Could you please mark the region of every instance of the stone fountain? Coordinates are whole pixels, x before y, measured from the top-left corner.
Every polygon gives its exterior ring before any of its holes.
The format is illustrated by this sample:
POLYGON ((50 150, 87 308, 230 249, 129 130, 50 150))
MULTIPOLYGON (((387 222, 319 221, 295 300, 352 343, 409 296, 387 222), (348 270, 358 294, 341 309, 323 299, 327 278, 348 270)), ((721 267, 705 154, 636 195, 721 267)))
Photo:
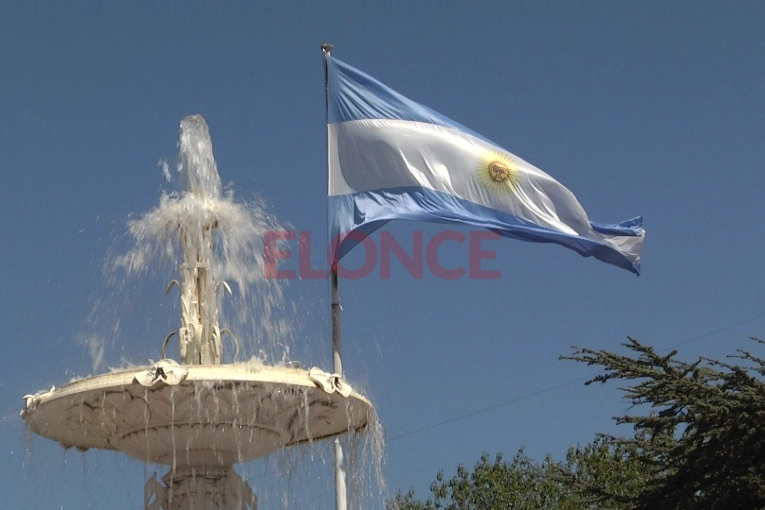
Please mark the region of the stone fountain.
MULTIPOLYGON (((217 230, 231 217, 231 203, 221 200, 221 185, 213 157, 207 125, 201 116, 189 116, 181 122, 180 152, 183 186, 182 197, 144 218, 155 222, 161 216, 159 231, 175 235, 181 246, 180 280, 173 280, 167 288, 180 287, 180 329, 164 338, 161 361, 150 366, 119 370, 74 381, 64 386, 26 396, 21 414, 30 430, 67 448, 117 450, 143 462, 169 466, 169 471, 158 481, 156 474, 145 483, 145 510, 256 510, 258 498, 248 484, 234 471, 233 465, 263 457, 282 448, 336 436, 366 427, 374 412, 371 402, 351 389, 339 376, 314 368, 306 370, 294 365, 268 366, 254 362, 225 364, 222 336, 229 333, 219 325, 221 293, 231 293, 230 286, 216 275, 214 242, 217 230), (177 335, 180 363, 166 357, 167 343, 177 335)), ((236 360, 239 349, 238 340, 230 335, 236 351, 231 358, 236 360)))

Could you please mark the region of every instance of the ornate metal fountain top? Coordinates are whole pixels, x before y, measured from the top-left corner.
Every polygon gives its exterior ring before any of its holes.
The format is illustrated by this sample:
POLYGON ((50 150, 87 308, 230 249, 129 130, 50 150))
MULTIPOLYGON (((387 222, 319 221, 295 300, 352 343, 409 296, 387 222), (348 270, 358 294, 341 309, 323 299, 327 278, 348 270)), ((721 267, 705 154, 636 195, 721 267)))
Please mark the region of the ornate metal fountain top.
MULTIPOLYGON (((213 255, 213 233, 217 225, 214 209, 212 214, 190 215, 179 226, 183 257, 180 267, 181 275, 180 290, 181 326, 178 332, 181 364, 221 364, 223 355, 219 322, 219 309, 217 292, 223 284, 230 293, 230 288, 223 282, 214 281, 211 263, 213 255)), ((202 209, 213 209, 221 193, 221 184, 212 150, 212 145, 207 124, 199 114, 183 118, 179 143, 180 153, 180 177, 186 191, 202 209)), ((170 289, 176 281, 172 281, 168 287, 170 289)))

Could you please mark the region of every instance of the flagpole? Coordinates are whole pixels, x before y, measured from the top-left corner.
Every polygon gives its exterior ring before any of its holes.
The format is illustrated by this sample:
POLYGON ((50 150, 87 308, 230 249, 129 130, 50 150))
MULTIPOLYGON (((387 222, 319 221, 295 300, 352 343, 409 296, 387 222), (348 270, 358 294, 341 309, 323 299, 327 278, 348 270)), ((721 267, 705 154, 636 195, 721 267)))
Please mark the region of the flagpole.
MULTIPOLYGON (((331 327, 333 362, 333 373, 343 377, 341 349, 341 309, 339 297, 337 263, 334 259, 330 271, 331 293, 331 327)), ((342 446, 338 438, 335 438, 335 494, 336 510, 347 510, 346 476, 344 467, 342 446)), ((328 126, 328 59, 334 46, 330 43, 324 43, 321 47, 323 55, 325 86, 325 117, 328 126)))

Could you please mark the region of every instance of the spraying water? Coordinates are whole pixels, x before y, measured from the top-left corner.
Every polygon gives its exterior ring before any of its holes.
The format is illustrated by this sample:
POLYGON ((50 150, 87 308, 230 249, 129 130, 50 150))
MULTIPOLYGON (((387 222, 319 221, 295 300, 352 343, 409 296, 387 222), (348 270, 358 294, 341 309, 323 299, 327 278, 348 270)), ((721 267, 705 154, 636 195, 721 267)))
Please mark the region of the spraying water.
POLYGON ((179 140, 178 182, 181 190, 161 195, 160 205, 127 225, 135 244, 125 254, 114 258, 113 270, 124 270, 128 276, 141 274, 151 267, 166 265, 174 266, 181 280, 171 280, 167 291, 178 285, 180 292, 181 325, 177 332, 180 357, 183 364, 221 364, 224 358, 223 335, 229 333, 233 350, 229 362, 242 355, 262 354, 266 345, 274 352, 277 345, 286 351, 286 342, 291 333, 291 325, 276 313, 284 308, 283 281, 266 279, 263 267, 262 241, 265 231, 283 229, 259 203, 244 204, 235 201, 232 193, 224 195, 214 156, 208 127, 202 115, 194 115, 182 119, 179 140), (228 311, 226 327, 221 327, 222 313, 228 311), (247 339, 244 345, 239 344, 238 338, 247 339), (223 294, 230 294, 224 305, 223 294))
POLYGON ((221 183, 212 149, 212 143, 207 125, 202 115, 193 115, 185 118, 181 121, 181 131, 179 140, 180 156, 179 170, 181 178, 181 183, 184 190, 201 198, 208 197, 214 200, 219 199, 221 195, 221 183))
MULTIPOLYGON (((258 203, 245 204, 234 201, 232 193, 223 193, 207 123, 197 114, 181 121, 178 166, 179 190, 161 195, 160 205, 127 225, 134 245, 125 253, 113 259, 109 270, 133 277, 163 265, 179 278, 170 280, 168 291, 177 286, 180 291, 180 328, 165 338, 177 335, 180 365, 167 356, 163 344, 161 361, 150 366, 134 367, 74 380, 65 386, 27 395, 21 414, 32 431, 59 442, 64 448, 119 450, 142 461, 167 465, 171 469, 160 481, 155 474, 145 483, 144 510, 257 510, 258 498, 246 479, 234 471, 233 466, 273 455, 283 458, 277 471, 290 480, 293 472, 313 465, 325 466, 333 451, 323 439, 334 438, 345 445, 350 504, 355 508, 381 506, 384 488, 381 472, 383 432, 371 402, 334 375, 314 367, 310 371, 290 365, 269 366, 257 360, 233 364, 246 351, 262 353, 265 339, 289 352, 284 341, 292 327, 274 315, 283 308, 282 281, 265 278, 262 249, 264 232, 281 228, 258 203), (228 332, 233 348, 226 364, 223 339, 228 332), (308 443, 308 450, 289 447, 308 443)), ((311 507, 317 502, 315 493, 288 490, 281 499, 284 507, 311 507)), ((89 343, 94 358, 103 359, 103 348, 89 343)), ((259 487, 262 495, 274 497, 267 485, 259 487)))

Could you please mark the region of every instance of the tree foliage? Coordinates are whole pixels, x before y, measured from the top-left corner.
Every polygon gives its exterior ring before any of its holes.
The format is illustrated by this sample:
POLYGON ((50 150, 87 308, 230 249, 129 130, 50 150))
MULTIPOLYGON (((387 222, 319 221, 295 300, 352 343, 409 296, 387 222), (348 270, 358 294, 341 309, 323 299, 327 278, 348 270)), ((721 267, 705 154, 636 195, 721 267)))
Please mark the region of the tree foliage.
POLYGON ((389 510, 488 510, 503 509, 526 510, 560 510, 621 509, 624 500, 635 496, 647 478, 647 471, 644 465, 633 460, 623 446, 609 443, 605 437, 601 436, 587 446, 570 448, 564 461, 557 461, 548 455, 540 463, 530 459, 522 449, 507 463, 500 453, 493 458, 484 453, 471 472, 461 464, 453 477, 447 478, 441 471, 430 488, 431 496, 424 502, 416 499, 412 490, 406 493, 399 493, 389 506, 389 510))
MULTIPOLYGON (((564 460, 558 461, 548 456, 540 462, 532 461, 521 449, 508 463, 499 454, 493 458, 484 453, 471 472, 461 464, 453 477, 447 478, 441 471, 430 488, 431 494, 425 502, 416 499, 413 491, 398 494, 388 506, 389 510, 479 510, 502 509, 527 510, 544 508, 548 510, 712 510, 765 509, 765 360, 745 351, 738 351, 726 361, 701 358, 691 363, 678 361, 676 351, 663 355, 631 338, 624 345, 629 352, 625 355, 579 348, 562 358, 604 368, 603 373, 586 383, 616 381, 626 383, 622 389, 633 413, 615 417, 616 423, 632 425, 632 435, 625 437, 597 435, 592 443, 570 448, 564 460)), ((753 339, 759 347, 763 341, 753 339)))
MULTIPOLYGON (((605 368, 604 373, 587 382, 628 381, 630 385, 622 389, 635 410, 646 410, 644 414, 632 414, 616 417, 617 423, 632 424, 635 434, 630 438, 609 438, 612 444, 632 449, 637 460, 652 468, 650 480, 637 496, 627 501, 627 507, 638 510, 753 509, 765 508, 765 381, 765 360, 741 349, 731 356, 737 363, 701 358, 691 364, 676 360, 677 350, 662 356, 652 348, 630 338, 624 345, 632 352, 628 356, 576 347, 572 355, 565 358, 605 368)), ((762 341, 753 339, 758 346, 764 345, 762 341)))

